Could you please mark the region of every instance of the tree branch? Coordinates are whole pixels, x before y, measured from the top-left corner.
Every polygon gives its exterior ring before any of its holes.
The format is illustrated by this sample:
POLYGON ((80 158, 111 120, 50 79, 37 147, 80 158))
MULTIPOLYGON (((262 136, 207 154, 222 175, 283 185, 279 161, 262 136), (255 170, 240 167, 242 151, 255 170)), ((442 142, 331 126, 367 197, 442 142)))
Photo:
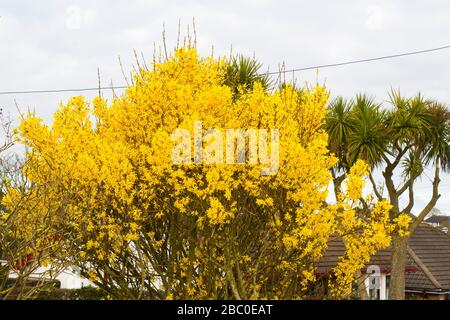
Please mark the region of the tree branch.
POLYGON ((440 196, 438 188, 440 180, 439 175, 439 162, 440 161, 436 160, 435 169, 435 173, 433 183, 433 191, 431 199, 418 216, 413 222, 411 226, 410 231, 413 232, 418 225, 422 222, 427 215, 435 206, 440 196))
POLYGON ((414 180, 410 180, 409 183, 409 201, 407 206, 401 211, 405 213, 410 213, 414 205, 414 190, 413 188, 414 180))
POLYGON ((380 194, 379 190, 378 192, 377 186, 373 177, 372 172, 369 174, 369 178, 373 188, 373 190, 379 201, 381 201, 383 199, 382 194, 380 194))

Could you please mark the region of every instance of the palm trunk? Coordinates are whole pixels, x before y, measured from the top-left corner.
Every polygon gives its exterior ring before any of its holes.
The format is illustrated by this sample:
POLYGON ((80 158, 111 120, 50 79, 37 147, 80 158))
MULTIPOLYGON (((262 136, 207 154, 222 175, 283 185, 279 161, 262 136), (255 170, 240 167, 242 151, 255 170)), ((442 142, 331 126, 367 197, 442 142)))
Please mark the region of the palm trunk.
MULTIPOLYGON (((398 300, 405 299, 405 270, 407 257, 408 243, 408 237, 404 237, 394 236, 392 243, 392 255, 390 291, 390 299, 398 300)), ((435 166, 435 174, 433 182, 433 190, 432 197, 424 208, 410 226, 409 230, 411 235, 424 219, 435 206, 440 196, 438 188, 440 182, 439 173, 439 161, 436 161, 435 166)), ((390 194, 391 198, 391 202, 398 211, 398 196, 392 192, 390 194), (396 202, 392 202, 393 198, 396 202)), ((410 201, 413 201, 413 194, 410 194, 410 201)), ((387 181, 391 182, 392 180, 388 177, 387 181)), ((388 185, 388 189, 393 186, 388 185)), ((410 183, 410 188, 413 186, 410 183)))
POLYGON ((397 236, 393 238, 392 245, 392 253, 391 276, 389 292, 389 299, 396 300, 405 300, 405 271, 407 256, 407 251, 408 237, 401 237, 397 236))

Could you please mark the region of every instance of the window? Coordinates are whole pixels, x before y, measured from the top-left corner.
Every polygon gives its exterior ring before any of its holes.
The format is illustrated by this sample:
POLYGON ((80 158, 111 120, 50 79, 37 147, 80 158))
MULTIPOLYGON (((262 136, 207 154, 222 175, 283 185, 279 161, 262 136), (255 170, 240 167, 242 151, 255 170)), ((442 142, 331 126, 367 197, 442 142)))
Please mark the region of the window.
POLYGON ((386 275, 386 279, 385 292, 386 290, 385 296, 387 300, 389 299, 389 295, 390 279, 390 275, 386 275))
POLYGON ((374 289, 369 289, 369 299, 372 300, 380 300, 380 289, 378 288, 376 289, 372 288, 374 289))
POLYGON ((384 300, 388 299, 389 293, 389 278, 390 277, 385 274, 380 274, 378 277, 378 284, 377 282, 376 277, 372 276, 366 278, 366 286, 368 294, 370 300, 384 300))

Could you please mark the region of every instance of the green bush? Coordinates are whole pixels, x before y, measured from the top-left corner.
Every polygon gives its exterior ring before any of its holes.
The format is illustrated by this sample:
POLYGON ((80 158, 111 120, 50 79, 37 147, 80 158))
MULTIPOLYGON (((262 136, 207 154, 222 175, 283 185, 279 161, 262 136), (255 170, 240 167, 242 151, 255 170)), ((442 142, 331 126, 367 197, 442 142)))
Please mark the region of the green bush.
POLYGON ((103 300, 108 299, 107 293, 103 290, 96 287, 89 286, 76 289, 63 289, 55 288, 50 290, 46 290, 39 293, 37 297, 38 300, 103 300))

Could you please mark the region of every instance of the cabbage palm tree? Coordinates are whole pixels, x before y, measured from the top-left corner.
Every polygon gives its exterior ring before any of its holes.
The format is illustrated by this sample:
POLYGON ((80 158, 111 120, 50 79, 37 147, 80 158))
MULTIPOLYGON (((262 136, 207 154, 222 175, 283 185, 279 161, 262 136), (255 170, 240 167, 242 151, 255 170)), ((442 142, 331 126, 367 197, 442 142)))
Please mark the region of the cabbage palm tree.
POLYGON ((239 94, 239 90, 250 90, 256 82, 260 82, 266 91, 269 87, 271 82, 269 76, 261 72, 262 64, 252 57, 246 57, 242 55, 237 56, 233 57, 228 62, 226 66, 225 73, 224 84, 232 89, 234 95, 236 98, 239 94))
MULTIPOLYGON (((405 98, 395 91, 390 91, 389 98, 391 108, 383 109, 371 98, 363 94, 357 95, 353 101, 347 101, 342 98, 337 98, 329 104, 329 110, 326 120, 326 129, 329 135, 329 144, 331 151, 335 153, 339 160, 338 164, 332 171, 335 184, 335 191, 339 189, 342 182, 351 165, 358 159, 364 159, 371 167, 373 172, 375 168, 380 168, 382 172, 386 193, 378 187, 372 174, 369 177, 374 192, 379 200, 387 198, 393 206, 390 215, 393 220, 401 213, 411 214, 414 204, 414 181, 423 174, 424 166, 432 166, 434 170, 434 176, 432 184, 432 194, 427 204, 412 221, 410 225, 411 234, 436 204, 440 196, 439 192, 440 172, 449 169, 450 165, 450 112, 447 106, 434 101, 428 100, 419 94, 412 98, 405 98), (400 207, 400 198, 403 194, 408 199, 407 203, 404 207, 400 207), (393 179, 397 175, 401 175, 403 179, 399 184, 393 179)), ((404 299, 405 278, 404 273, 406 264, 407 250, 407 237, 394 236, 392 244, 393 251, 392 258, 390 290, 391 299, 404 299)))

